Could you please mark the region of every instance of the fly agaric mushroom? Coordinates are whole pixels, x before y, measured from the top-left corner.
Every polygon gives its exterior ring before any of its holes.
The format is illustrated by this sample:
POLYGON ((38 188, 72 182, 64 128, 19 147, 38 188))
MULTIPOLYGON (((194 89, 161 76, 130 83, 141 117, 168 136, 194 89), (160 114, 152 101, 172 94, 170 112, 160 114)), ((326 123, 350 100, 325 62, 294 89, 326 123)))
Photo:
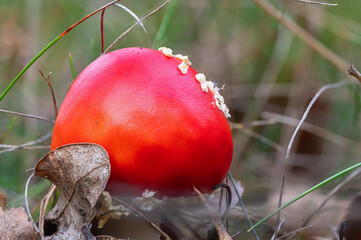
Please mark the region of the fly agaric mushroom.
POLYGON ((110 157, 111 173, 107 188, 110 193, 118 195, 140 196, 147 191, 155 192, 157 197, 168 196, 166 197, 188 196, 192 194, 194 185, 203 192, 210 192, 212 187, 220 183, 226 175, 231 163, 233 146, 230 127, 227 120, 229 116, 228 109, 214 84, 190 67, 191 63, 186 56, 172 54, 171 49, 163 48, 157 50, 142 48, 124 48, 103 55, 87 66, 73 82, 59 111, 54 128, 51 149, 67 144, 84 142, 97 143, 106 149, 110 157))

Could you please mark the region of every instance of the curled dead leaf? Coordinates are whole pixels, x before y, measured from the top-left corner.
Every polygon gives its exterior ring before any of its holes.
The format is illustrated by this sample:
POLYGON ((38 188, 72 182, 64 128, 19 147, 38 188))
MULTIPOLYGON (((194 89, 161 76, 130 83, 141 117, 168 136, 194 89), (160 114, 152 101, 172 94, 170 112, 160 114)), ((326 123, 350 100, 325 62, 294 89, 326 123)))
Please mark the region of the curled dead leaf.
POLYGON ((4 211, 0 207, 0 239, 35 239, 39 236, 37 232, 35 232, 33 225, 31 221, 29 221, 28 216, 25 212, 24 208, 20 207, 21 208, 13 208, 4 211))
POLYGON ((109 157, 106 151, 100 145, 87 143, 80 144, 71 144, 62 146, 50 152, 42 159, 38 163, 35 169, 35 174, 51 181, 60 190, 60 197, 55 207, 50 211, 46 217, 46 221, 57 224, 57 232, 53 237, 57 239, 84 239, 84 226, 87 227, 101 207, 98 200, 106 185, 110 174, 110 170, 109 157))
POLYGON ((6 200, 5 196, 0 192, 0 208, 5 209, 7 203, 6 200))

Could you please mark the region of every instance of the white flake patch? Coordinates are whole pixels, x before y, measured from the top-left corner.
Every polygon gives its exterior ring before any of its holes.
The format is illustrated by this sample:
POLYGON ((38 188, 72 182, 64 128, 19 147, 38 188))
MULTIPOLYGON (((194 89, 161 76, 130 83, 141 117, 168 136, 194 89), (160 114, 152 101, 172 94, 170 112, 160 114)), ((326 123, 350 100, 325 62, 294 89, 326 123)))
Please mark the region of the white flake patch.
POLYGON ((208 92, 208 86, 206 82, 200 84, 201 86, 202 91, 204 92, 208 92))
POLYGON ((204 92, 208 92, 208 86, 207 82, 206 77, 203 73, 199 73, 195 75, 195 77, 200 84, 201 86, 202 91, 204 92))
POLYGON ((161 47, 157 49, 163 53, 163 55, 164 55, 168 57, 173 57, 172 49, 165 47, 161 47))
POLYGON ((182 63, 178 65, 178 69, 183 73, 181 74, 186 74, 188 72, 189 66, 184 60, 182 63))
POLYGON ((202 91, 204 92, 208 92, 209 89, 214 95, 215 102, 211 104, 213 104, 214 105, 223 112, 226 118, 228 118, 232 116, 229 114, 229 110, 226 105, 224 101, 224 98, 220 95, 219 90, 221 90, 217 87, 215 87, 214 83, 210 81, 207 81, 206 78, 205 74, 201 73, 199 73, 195 75, 196 80, 200 83, 202 91))
POLYGON ((163 201, 155 197, 154 196, 156 192, 154 191, 145 190, 142 195, 142 197, 138 197, 134 199, 134 204, 141 209, 145 211, 152 211, 153 209, 161 207, 163 205, 163 201))
POLYGON ((199 81, 197 82, 204 83, 206 82, 206 78, 205 74, 201 73, 199 73, 195 75, 195 78, 199 81))
MULTIPOLYGON (((201 73, 199 73, 195 75, 196 80, 200 83, 201 88, 203 92, 207 92, 210 91, 214 96, 215 102, 212 102, 213 106, 215 106, 220 110, 222 111, 226 118, 230 118, 229 110, 226 105, 224 101, 224 98, 219 94, 220 89, 214 85, 214 83, 210 81, 207 81, 205 74, 201 73)), ((189 60, 188 56, 186 56, 179 54, 173 55, 173 53, 172 49, 165 47, 161 47, 157 49, 162 52, 165 56, 169 57, 173 57, 181 61, 182 61, 178 66, 178 68, 181 72, 183 74, 187 74, 189 68, 192 64, 189 60)), ((143 198, 154 198, 154 193, 150 191, 148 193, 147 191, 143 193, 143 198), (147 192, 147 194, 149 194, 153 193, 153 195, 149 197, 146 197, 144 194, 147 192)))
POLYGON ((173 57, 181 61, 183 61, 178 65, 178 69, 183 73, 181 74, 185 74, 188 72, 189 66, 193 65, 192 64, 189 60, 188 56, 184 56, 180 54, 173 55, 173 53, 172 49, 165 47, 161 47, 157 49, 163 53, 163 55, 164 55, 168 57, 173 57))
POLYGON ((192 64, 189 60, 189 59, 187 55, 185 56, 184 56, 180 54, 178 54, 174 55, 175 58, 183 62, 186 62, 190 67, 192 64))
POLYGON ((218 89, 216 86, 215 91, 214 97, 216 105, 224 114, 226 118, 230 118, 232 116, 229 114, 229 110, 224 101, 224 98, 220 95, 219 91, 219 87, 218 89))

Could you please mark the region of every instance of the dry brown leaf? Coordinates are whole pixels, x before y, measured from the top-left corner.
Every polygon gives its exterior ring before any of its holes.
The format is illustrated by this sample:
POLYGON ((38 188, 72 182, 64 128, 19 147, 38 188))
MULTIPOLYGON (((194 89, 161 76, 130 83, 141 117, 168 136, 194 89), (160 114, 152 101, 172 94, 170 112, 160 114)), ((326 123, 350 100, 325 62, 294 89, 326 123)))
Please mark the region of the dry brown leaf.
POLYGON ((0 192, 0 208, 5 209, 7 203, 6 200, 5 196, 0 192))
POLYGON ((202 193, 194 186, 193 187, 194 191, 196 192, 199 197, 210 214, 211 216, 212 221, 216 229, 220 240, 232 240, 232 238, 227 231, 222 222, 220 218, 214 215, 210 205, 209 204, 206 200, 202 193))
POLYGON ((55 222, 58 226, 58 230, 56 234, 51 237, 58 239, 85 239, 82 230, 85 226, 87 227, 100 208, 98 200, 106 185, 110 174, 110 170, 109 157, 106 151, 100 145, 87 143, 80 144, 71 144, 62 146, 50 152, 42 159, 38 163, 35 170, 36 175, 46 178, 56 185, 60 192, 60 198, 56 205, 48 214, 46 218, 47 221, 55 222))
POLYGON ((0 239, 34 239, 39 236, 37 232, 36 233, 34 229, 33 224, 30 220, 29 222, 28 216, 25 212, 24 208, 20 207, 21 208, 12 208, 8 210, 4 211, 0 207, 0 239))

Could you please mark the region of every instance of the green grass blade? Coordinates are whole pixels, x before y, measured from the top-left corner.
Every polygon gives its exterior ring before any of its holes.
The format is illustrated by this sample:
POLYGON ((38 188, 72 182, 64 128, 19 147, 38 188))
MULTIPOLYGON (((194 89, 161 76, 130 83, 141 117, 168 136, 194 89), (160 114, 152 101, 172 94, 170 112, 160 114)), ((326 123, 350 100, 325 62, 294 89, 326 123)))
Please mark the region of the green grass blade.
POLYGON ((74 67, 71 53, 68 53, 69 62, 71 70, 73 80, 74 79, 76 78, 76 75, 74 67))
POLYGON ((83 22, 97 13, 119 1, 121 0, 115 0, 111 2, 110 2, 102 7, 94 11, 81 19, 75 23, 55 38, 45 47, 29 62, 13 80, 0 96, 0 103, 2 100, 9 91, 11 88, 18 80, 32 65, 37 59, 41 56, 52 46, 60 39, 66 35, 69 32, 81 23, 83 22))
POLYGON ((37 59, 41 56, 53 45, 61 38, 62 38, 62 35, 59 35, 54 39, 45 47, 24 67, 21 71, 12 81, 8 86, 3 92, 0 97, 0 102, 2 101, 5 96, 9 91, 12 87, 18 80, 32 65, 37 59))
POLYGON ((291 200, 287 202, 279 208, 274 211, 255 224, 255 225, 248 230, 248 232, 249 232, 269 219, 276 214, 289 206, 298 200, 312 192, 317 189, 321 187, 331 181, 339 177, 340 177, 349 172, 356 169, 356 168, 361 167, 361 162, 360 162, 344 170, 337 173, 321 182, 314 186, 298 196, 291 200))
POLYGON ((153 43, 152 49, 156 49, 160 47, 164 44, 164 39, 165 33, 170 21, 173 14, 178 3, 178 0, 171 0, 169 3, 168 7, 160 26, 153 43))
POLYGON ((10 131, 15 123, 17 119, 15 116, 14 116, 11 121, 3 135, 0 137, 0 143, 4 141, 7 135, 10 131))

